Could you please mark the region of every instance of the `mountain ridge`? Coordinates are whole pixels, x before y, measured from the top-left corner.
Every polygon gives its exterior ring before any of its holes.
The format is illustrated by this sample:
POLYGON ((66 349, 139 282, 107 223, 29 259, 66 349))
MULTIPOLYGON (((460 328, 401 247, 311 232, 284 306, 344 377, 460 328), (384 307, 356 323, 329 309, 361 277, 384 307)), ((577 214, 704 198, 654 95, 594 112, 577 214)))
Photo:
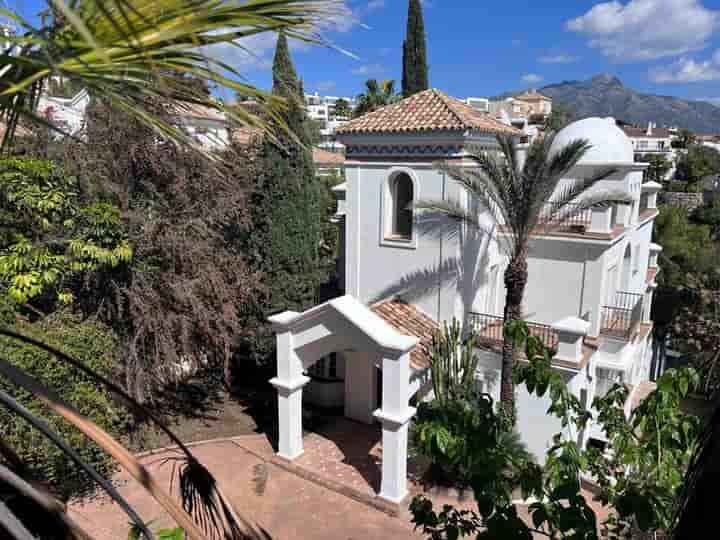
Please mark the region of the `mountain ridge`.
MULTIPOLYGON (((667 95, 662 95, 639 92, 625 86, 621 80, 613 74, 604 73, 583 81, 572 80, 546 85, 537 91, 551 98, 570 112, 576 120, 593 116, 612 117, 625 122, 641 125, 653 122, 659 126, 670 126, 690 129, 699 133, 720 133, 720 107, 707 101, 694 101, 667 95)), ((498 96, 500 99, 517 95, 521 92, 509 92, 498 96)))

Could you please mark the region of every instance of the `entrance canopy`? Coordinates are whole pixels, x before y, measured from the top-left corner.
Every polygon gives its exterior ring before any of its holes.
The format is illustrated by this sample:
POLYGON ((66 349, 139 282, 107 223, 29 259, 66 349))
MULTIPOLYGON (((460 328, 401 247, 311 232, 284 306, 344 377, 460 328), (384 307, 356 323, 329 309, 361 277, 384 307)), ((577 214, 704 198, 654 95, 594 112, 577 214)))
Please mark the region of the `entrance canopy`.
MULTIPOLYGON (((416 410, 409 406, 411 383, 410 353, 420 341, 417 337, 403 335, 351 295, 329 301, 303 313, 287 312, 269 318, 277 338, 277 376, 270 381, 278 392, 279 428, 279 456, 291 461, 303 453, 302 428, 302 388, 311 380, 303 373, 313 364, 333 352, 353 352, 348 361, 366 363, 373 371, 376 365, 382 369, 382 386, 381 407, 372 414, 382 425, 383 458, 380 497, 393 502, 400 502, 407 494, 407 427, 416 410)), ((358 376, 356 380, 347 380, 349 386, 366 386, 374 384, 373 378, 358 376)), ((356 374, 351 368, 349 378, 356 374)))

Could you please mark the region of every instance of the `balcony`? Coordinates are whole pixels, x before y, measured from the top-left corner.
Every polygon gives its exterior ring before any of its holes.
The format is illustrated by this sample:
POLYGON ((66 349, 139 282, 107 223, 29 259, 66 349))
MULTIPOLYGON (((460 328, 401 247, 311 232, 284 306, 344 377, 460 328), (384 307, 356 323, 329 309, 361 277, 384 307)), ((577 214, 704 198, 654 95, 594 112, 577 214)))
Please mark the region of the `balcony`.
POLYGON ((602 311, 600 336, 621 341, 631 341, 639 329, 643 318, 643 295, 621 291, 616 293, 612 305, 603 306, 602 311))
MULTIPOLYGON (((504 341, 503 337, 504 317, 486 314, 471 313, 469 317, 469 321, 476 334, 478 344, 493 347, 501 347, 504 341)), ((559 333, 549 325, 532 322, 526 322, 529 330, 532 335, 539 338, 548 349, 557 350, 559 342, 559 333)))
POLYGON ((592 220, 592 209, 575 203, 565 203, 549 202, 544 205, 541 215, 541 220, 551 226, 555 225, 559 225, 561 229, 565 229, 577 232, 583 232, 591 226, 592 220))

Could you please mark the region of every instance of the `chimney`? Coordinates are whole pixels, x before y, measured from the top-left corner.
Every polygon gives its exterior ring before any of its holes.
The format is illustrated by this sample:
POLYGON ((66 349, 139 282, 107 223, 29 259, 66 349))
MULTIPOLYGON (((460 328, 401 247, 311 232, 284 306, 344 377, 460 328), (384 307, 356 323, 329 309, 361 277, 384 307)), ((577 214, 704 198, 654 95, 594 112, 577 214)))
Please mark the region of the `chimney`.
POLYGON ((655 126, 654 127, 654 123, 650 122, 649 121, 648 126, 646 133, 647 136, 652 136, 653 130, 655 126))

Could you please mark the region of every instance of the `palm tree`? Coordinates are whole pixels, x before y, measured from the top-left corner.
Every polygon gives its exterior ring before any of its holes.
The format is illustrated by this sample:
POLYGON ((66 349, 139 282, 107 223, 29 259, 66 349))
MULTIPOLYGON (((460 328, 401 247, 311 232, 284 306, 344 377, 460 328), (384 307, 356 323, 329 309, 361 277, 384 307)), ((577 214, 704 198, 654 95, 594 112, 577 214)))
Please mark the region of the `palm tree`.
POLYGON ((390 104, 396 99, 397 95, 394 80, 387 80, 379 81, 375 79, 368 79, 365 84, 366 88, 365 92, 357 97, 358 103, 353 113, 353 117, 358 117, 390 104))
MULTIPOLYGON (((531 239, 534 234, 560 228, 579 213, 593 206, 612 200, 625 202, 626 198, 623 194, 593 193, 587 191, 598 182, 612 174, 615 170, 607 169, 588 179, 560 187, 561 181, 592 146, 586 140, 575 140, 557 152, 550 152, 556 134, 551 133, 542 138, 538 138, 530 147, 524 160, 519 155, 514 137, 506 135, 497 136, 500 154, 486 152, 477 148, 470 148, 468 158, 477 162, 477 168, 470 169, 441 163, 436 167, 458 182, 477 202, 480 210, 489 214, 503 233, 498 239, 509 261, 504 277, 506 296, 504 315, 505 327, 502 352, 501 399, 506 414, 514 420, 514 394, 513 369, 520 351, 509 335, 508 322, 522 320, 522 304, 528 277, 528 252, 531 239)), ((468 210, 457 201, 424 201, 417 204, 418 209, 439 213, 490 235, 496 229, 488 230, 482 223, 479 214, 468 210)))
POLYGON ((0 118, 9 125, 2 142, 4 148, 13 137, 21 117, 45 124, 34 112, 36 100, 49 79, 59 78, 87 89, 91 94, 128 113, 154 128, 164 137, 201 149, 193 139, 146 107, 148 101, 174 102, 180 105, 201 105, 222 112, 233 122, 269 130, 271 125, 283 126, 280 113, 284 107, 284 101, 246 83, 236 69, 217 57, 218 47, 233 45, 251 55, 243 39, 267 32, 283 32, 289 37, 313 43, 325 43, 317 30, 324 20, 344 13, 340 0, 231 0, 220 2, 213 0, 47 0, 52 12, 51 20, 38 27, 17 13, 0 8, 0 16, 10 19, 21 31, 9 38, 9 47, 0 51, 0 118), (192 86, 182 83, 184 77, 194 77, 253 99, 259 103, 253 111, 243 107, 232 108, 192 86))

